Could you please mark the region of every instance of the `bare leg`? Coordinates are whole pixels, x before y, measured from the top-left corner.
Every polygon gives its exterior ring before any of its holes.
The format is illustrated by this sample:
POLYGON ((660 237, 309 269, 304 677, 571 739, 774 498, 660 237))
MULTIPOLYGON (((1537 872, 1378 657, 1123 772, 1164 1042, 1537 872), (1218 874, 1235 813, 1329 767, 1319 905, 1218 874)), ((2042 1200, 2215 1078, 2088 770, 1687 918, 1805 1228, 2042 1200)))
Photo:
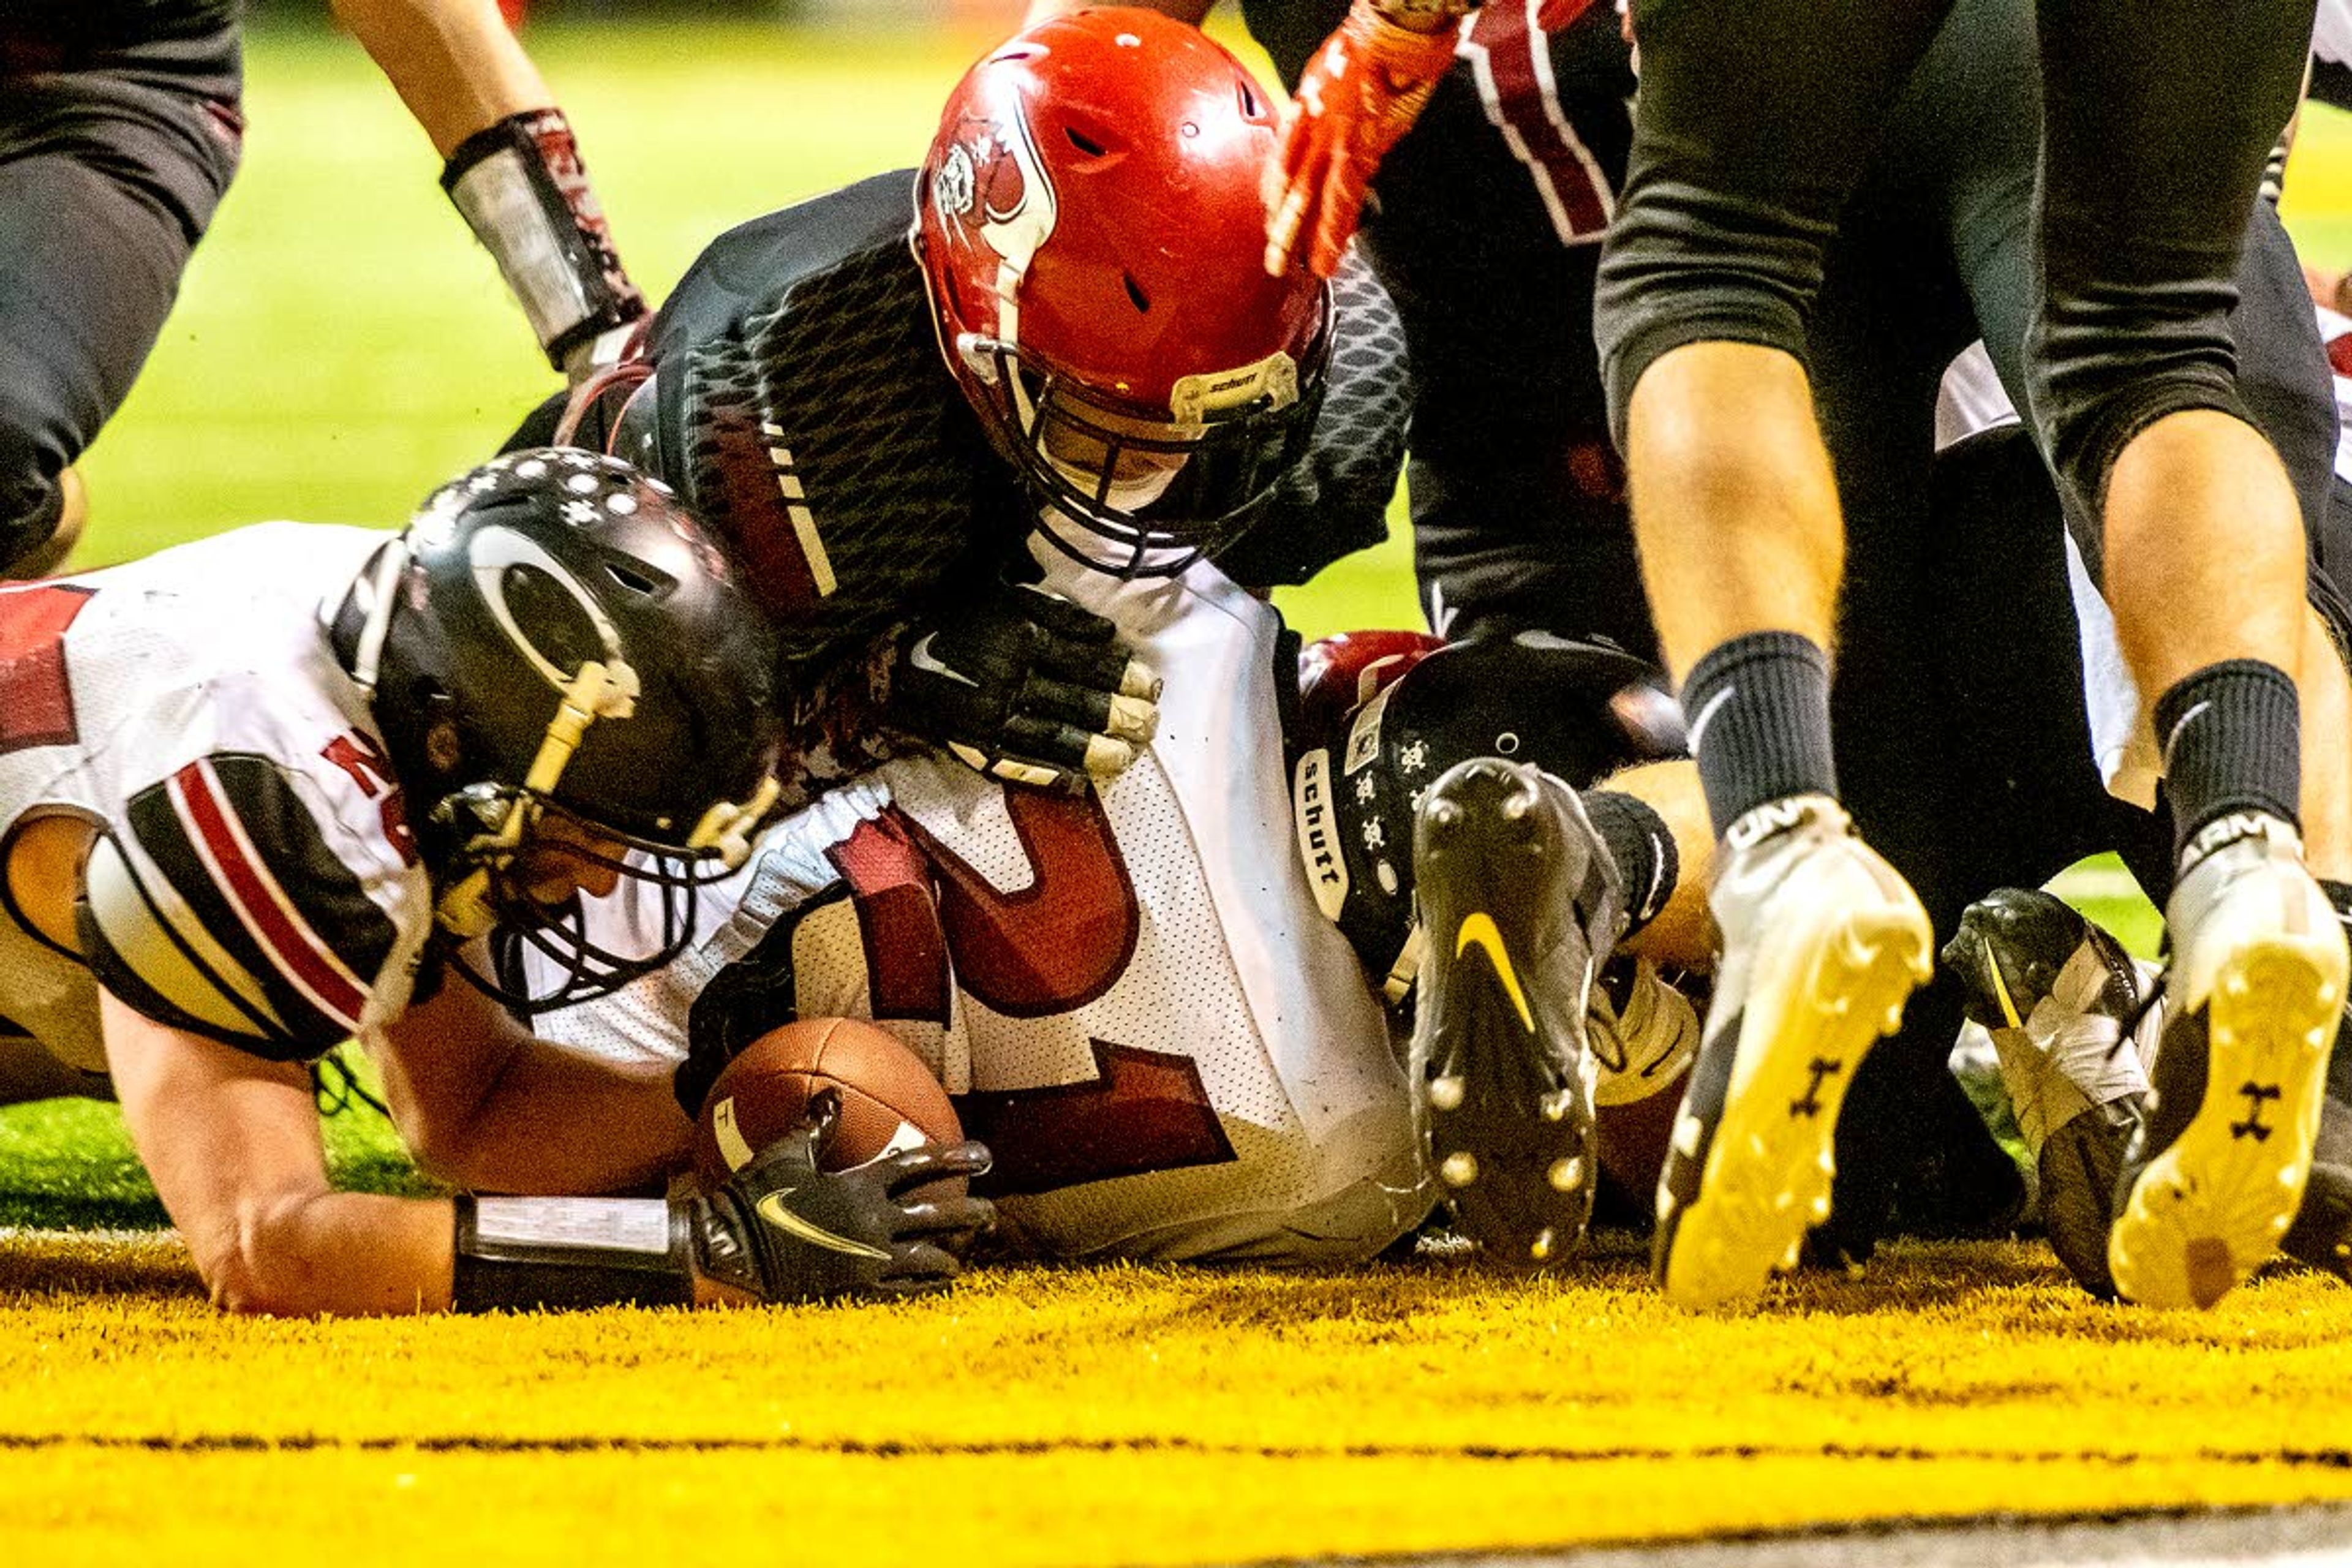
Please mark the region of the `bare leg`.
POLYGON ((2274 450, 2260 433, 2230 415, 2199 408, 2159 418, 2123 448, 2109 479, 2105 522, 2107 588, 2124 651, 2144 692, 2162 693, 2199 669, 2230 658, 2255 658, 2292 672, 2302 663, 2305 536, 2294 492, 2274 450))
POLYGON ((2316 613, 2306 607, 2303 618, 2299 678, 2302 725, 2302 803, 2305 860, 2314 876, 2339 883, 2352 883, 2352 677, 2316 613))
POLYGON ((1670 673, 1679 684, 1700 657, 1731 637, 1768 629, 1793 632, 1828 648, 1844 554, 1843 525, 1831 464, 1815 423, 1810 388, 1802 365, 1780 351, 1743 343, 1702 342, 1674 350, 1656 360, 1636 386, 1629 410, 1627 447, 1631 500, 1645 584, 1670 673))

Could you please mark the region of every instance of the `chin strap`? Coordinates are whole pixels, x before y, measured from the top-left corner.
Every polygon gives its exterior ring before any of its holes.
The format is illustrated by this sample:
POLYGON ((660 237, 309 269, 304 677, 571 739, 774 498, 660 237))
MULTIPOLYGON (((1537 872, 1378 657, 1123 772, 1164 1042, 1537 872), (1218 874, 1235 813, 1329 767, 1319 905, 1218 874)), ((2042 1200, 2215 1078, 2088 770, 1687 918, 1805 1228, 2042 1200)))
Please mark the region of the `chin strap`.
POLYGON ((489 898, 493 869, 509 861, 539 815, 539 801, 551 794, 591 723, 599 719, 625 719, 632 716, 640 684, 632 667, 617 658, 608 665, 596 659, 584 662, 565 689, 519 795, 510 797, 496 826, 470 839, 460 852, 460 858, 480 864, 442 896, 436 910, 441 927, 465 941, 486 934, 497 924, 497 912, 489 898))
POLYGON ((781 785, 772 773, 763 780, 748 803, 716 802, 708 809, 685 843, 688 850, 714 849, 729 870, 739 868, 750 856, 750 837, 781 796, 781 785))

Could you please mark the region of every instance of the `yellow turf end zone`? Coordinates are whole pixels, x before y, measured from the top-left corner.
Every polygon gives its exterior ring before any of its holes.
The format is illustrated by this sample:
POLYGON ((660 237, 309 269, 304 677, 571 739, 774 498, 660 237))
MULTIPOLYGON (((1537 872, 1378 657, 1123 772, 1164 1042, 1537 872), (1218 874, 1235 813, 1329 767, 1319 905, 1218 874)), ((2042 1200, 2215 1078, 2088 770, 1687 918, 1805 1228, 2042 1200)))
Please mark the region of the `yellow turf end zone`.
POLYGON ((877 1563, 1184 1563, 1673 1538, 1897 1517, 2094 1510, 2352 1499, 2352 1298, 2313 1275, 2273 1275, 2200 1316, 2102 1307, 2083 1298, 2032 1245, 1903 1246, 1859 1279, 1809 1277, 1748 1318, 1688 1316, 1663 1304, 1626 1255, 1533 1280, 1451 1262, 1320 1275, 1112 1269, 988 1270, 946 1300, 898 1308, 362 1322, 247 1322, 215 1316, 169 1242, 17 1237, 0 1259, 0 1538, 90 1563, 331 1554, 341 1568, 432 1555, 520 1563, 822 1551, 877 1563))

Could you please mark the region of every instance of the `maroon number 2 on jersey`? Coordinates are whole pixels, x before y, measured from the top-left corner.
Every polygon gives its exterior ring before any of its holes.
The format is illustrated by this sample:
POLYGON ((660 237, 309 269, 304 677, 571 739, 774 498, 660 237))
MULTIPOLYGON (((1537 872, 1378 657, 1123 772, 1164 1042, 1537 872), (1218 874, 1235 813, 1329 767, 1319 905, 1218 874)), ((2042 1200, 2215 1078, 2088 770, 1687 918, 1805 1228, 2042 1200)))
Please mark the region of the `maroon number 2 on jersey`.
MULTIPOLYGON (((1072 1011, 1108 992, 1134 956, 1142 918, 1124 858, 1097 798, 1008 788, 1004 805, 1034 873, 1027 886, 1008 894, 910 820, 896 816, 867 823, 831 853, 857 908, 876 1016, 944 1021, 950 973, 969 996, 1007 1017, 1038 1018, 1072 1011)), ((1086 1079, 961 1096, 957 1106, 967 1131, 989 1144, 998 1162, 986 1187, 996 1194, 1034 1194, 1114 1177, 1227 1162, 1234 1158, 1193 1058, 1094 1039, 1094 1074, 1086 1079)))

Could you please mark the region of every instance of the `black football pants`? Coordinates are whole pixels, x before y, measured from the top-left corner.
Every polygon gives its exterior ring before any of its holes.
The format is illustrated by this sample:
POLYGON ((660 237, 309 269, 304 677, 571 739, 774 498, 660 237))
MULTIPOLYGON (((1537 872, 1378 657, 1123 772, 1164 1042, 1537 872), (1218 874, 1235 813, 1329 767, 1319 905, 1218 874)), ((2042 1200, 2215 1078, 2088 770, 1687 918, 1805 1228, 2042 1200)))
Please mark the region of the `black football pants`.
MULTIPOLYGON (((2244 416, 2226 326, 2241 236, 2267 155, 2294 105, 2311 31, 2314 0, 2041 0, 2037 17, 2046 128, 2037 213, 2042 285, 2029 333, 2028 397, 2074 510, 2096 516, 2114 457, 2144 426, 2169 413, 2206 406, 2244 416)), ((1950 8, 1950 0, 1635 0, 1643 74, 1627 187, 1604 251, 1595 310, 1612 420, 1622 437, 1627 400, 1648 365, 1675 347, 1709 340, 1766 344, 1801 359, 1827 242, 1895 105, 1950 8)))
POLYGON ((85 449, 127 395, 174 301, 181 272, 236 171, 241 144, 239 40, 234 26, 123 49, 84 50, 17 35, 0 18, 0 563, 30 551, 52 533, 62 508, 58 478, 85 449))

